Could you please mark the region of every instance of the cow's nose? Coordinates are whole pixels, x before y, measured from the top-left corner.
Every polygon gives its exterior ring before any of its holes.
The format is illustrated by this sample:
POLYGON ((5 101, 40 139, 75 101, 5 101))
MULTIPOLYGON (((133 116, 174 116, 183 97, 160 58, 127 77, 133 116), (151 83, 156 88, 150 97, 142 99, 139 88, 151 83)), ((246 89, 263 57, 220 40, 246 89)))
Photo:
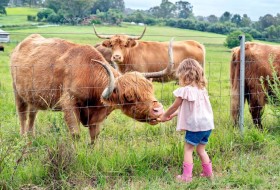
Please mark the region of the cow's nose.
POLYGON ((121 56, 119 55, 113 55, 113 59, 116 60, 120 60, 121 58, 121 56))

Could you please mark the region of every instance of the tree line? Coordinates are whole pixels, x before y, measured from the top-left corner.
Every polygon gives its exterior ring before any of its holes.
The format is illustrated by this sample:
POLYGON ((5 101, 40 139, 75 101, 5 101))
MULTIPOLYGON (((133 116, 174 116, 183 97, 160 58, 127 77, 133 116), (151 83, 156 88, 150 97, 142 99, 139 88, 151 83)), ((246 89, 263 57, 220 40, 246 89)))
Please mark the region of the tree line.
POLYGON ((1 0, 0 5, 0 14, 6 14, 5 10, 5 6, 18 6, 45 7, 35 17, 29 15, 28 19, 60 24, 72 24, 74 25, 83 23, 90 24, 94 23, 98 24, 105 23, 120 25, 123 21, 128 22, 143 23, 147 25, 164 25, 172 27, 217 33, 222 34, 229 34, 237 30, 250 35, 254 38, 271 41, 280 41, 280 16, 279 12, 276 16, 269 14, 260 17, 258 21, 252 21, 247 14, 240 15, 225 11, 221 16, 211 15, 206 17, 200 16, 195 16, 193 13, 193 6, 187 1, 183 1, 181 0, 174 3, 167 0, 162 0, 160 5, 152 7, 147 10, 134 10, 125 8, 124 0, 1 0))

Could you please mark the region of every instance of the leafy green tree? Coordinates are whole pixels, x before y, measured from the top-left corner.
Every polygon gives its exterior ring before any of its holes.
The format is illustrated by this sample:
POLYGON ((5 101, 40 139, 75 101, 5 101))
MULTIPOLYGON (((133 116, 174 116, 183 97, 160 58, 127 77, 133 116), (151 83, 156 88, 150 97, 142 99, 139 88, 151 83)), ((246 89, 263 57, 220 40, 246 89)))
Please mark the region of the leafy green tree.
POLYGON ((231 22, 236 24, 238 26, 242 25, 241 24, 242 19, 240 15, 238 14, 234 14, 232 18, 231 17, 231 22))
POLYGON ((169 0, 162 0, 161 4, 159 5, 161 6, 156 6, 149 9, 149 13, 156 17, 157 18, 173 18, 175 14, 176 8, 176 7, 173 3, 168 1, 169 0))
POLYGON ((0 14, 7 15, 7 13, 5 7, 8 5, 9 1, 10 0, 1 0, 0 3, 0 14))
POLYGON ((114 9, 110 9, 106 12, 103 12, 97 11, 97 14, 96 14, 98 18, 104 22, 106 22, 112 24, 120 25, 122 21, 124 16, 122 12, 118 10, 114 9))
MULTIPOLYGON (((224 41, 224 46, 229 47, 227 48, 231 48, 236 47, 240 45, 240 42, 238 37, 243 34, 243 32, 239 30, 238 30, 231 32, 227 37, 225 43, 224 41)), ((245 34, 245 41, 252 41, 253 39, 253 38, 250 34, 246 33, 245 34)))
POLYGON ((265 16, 261 17, 260 17, 258 22, 260 23, 261 30, 265 29, 266 28, 275 24, 276 22, 275 23, 275 18, 270 14, 266 14, 265 16))
POLYGON ((247 14, 243 14, 240 25, 242 27, 248 27, 252 25, 252 20, 251 22, 250 16, 249 18, 247 14))
POLYGON ((68 22, 74 25, 75 24, 77 24, 83 20, 83 18, 87 17, 90 13, 90 10, 93 4, 94 0, 61 0, 61 13, 67 22, 68 22))
POLYGON ((47 20, 47 19, 49 16, 50 15, 54 13, 55 12, 51 9, 47 8, 48 9, 44 9, 38 12, 37 15, 38 21, 47 20))
POLYGON ((176 11, 178 15, 177 17, 180 18, 188 18, 192 16, 193 16, 193 7, 190 3, 186 1, 181 1, 181 0, 175 3, 176 9, 176 11))
POLYGON ((98 9, 101 12, 106 12, 110 10, 108 9, 112 9, 117 10, 121 12, 124 12, 125 6, 124 0, 96 0, 93 5, 91 9, 91 13, 96 14, 98 9))
POLYGON ((45 6, 46 7, 51 9, 54 10, 55 13, 59 13, 58 12, 61 8, 62 4, 61 1, 55 0, 46 0, 44 4, 45 6))
POLYGON ((207 18, 208 22, 213 23, 215 23, 219 21, 218 17, 214 15, 209 15, 207 18))
POLYGON ((230 13, 227 11, 223 13, 219 20, 221 21, 219 22, 226 22, 230 21, 232 15, 230 14, 232 13, 230 13))
POLYGON ((160 18, 161 16, 161 10, 159 6, 157 6, 150 8, 148 11, 148 13, 157 18, 160 18))

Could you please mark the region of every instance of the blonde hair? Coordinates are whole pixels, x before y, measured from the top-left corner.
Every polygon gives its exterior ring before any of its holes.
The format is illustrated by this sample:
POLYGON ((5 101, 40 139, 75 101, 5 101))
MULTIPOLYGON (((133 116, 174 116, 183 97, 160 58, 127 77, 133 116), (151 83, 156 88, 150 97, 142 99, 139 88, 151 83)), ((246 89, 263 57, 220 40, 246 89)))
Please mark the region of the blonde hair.
POLYGON ((179 79, 179 85, 181 86, 185 86, 190 85, 194 86, 194 85, 201 89, 207 86, 207 80, 204 75, 204 71, 202 67, 196 60, 189 58, 182 61, 177 69, 177 73, 176 71, 177 76, 179 79))

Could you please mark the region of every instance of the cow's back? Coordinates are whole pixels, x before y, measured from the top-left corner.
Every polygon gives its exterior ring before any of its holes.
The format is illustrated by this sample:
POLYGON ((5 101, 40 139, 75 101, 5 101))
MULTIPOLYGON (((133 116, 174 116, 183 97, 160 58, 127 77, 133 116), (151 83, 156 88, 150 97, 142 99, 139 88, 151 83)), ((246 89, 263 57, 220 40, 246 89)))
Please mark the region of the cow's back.
MULTIPOLYGON (((119 65, 120 72, 136 71, 141 72, 155 72, 160 71, 167 67, 169 60, 168 50, 169 42, 140 41, 139 41, 137 46, 129 49, 126 54, 124 58, 124 63, 119 65)), ((166 77, 167 80, 176 78, 175 73, 176 69, 183 60, 188 58, 192 58, 196 60, 204 67, 205 55, 205 49, 203 45, 195 41, 191 40, 186 41, 177 41, 172 43, 173 55, 174 65, 174 69, 171 75, 166 77)))
MULTIPOLYGON (((59 102, 63 90, 73 91, 72 92, 75 96, 87 99, 90 92, 85 92, 84 88, 86 89, 89 85, 89 83, 94 83, 98 77, 94 77, 95 73, 94 68, 89 65, 92 59, 97 59, 106 62, 102 56, 91 46, 75 44, 58 38, 49 38, 47 39, 37 34, 33 34, 21 42, 14 50, 11 56, 11 71, 13 80, 13 84, 16 92, 26 102, 40 109, 45 109, 57 107, 59 110, 59 102)), ((103 89, 102 89, 97 92, 100 94, 103 89)), ((103 83, 99 86, 105 86, 103 83)))

